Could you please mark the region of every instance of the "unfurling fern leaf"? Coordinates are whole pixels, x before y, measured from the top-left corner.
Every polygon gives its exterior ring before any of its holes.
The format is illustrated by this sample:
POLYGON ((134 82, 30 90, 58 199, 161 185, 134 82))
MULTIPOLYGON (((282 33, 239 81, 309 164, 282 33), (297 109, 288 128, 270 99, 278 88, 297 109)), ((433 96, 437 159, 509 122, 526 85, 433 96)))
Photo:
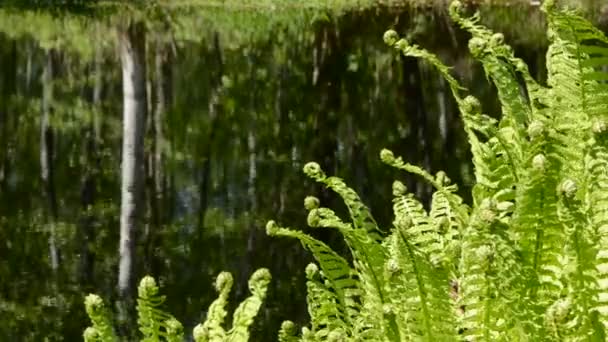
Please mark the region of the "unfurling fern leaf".
POLYGON ((452 305, 448 290, 450 286, 449 272, 444 260, 437 261, 437 249, 438 242, 437 225, 427 217, 426 213, 418 201, 414 200, 411 194, 407 194, 405 186, 399 182, 394 182, 393 187, 395 220, 393 233, 388 239, 388 247, 390 258, 388 266, 389 270, 398 267, 399 276, 393 276, 387 279, 389 286, 392 290, 391 295, 393 306, 399 317, 398 324, 402 331, 402 336, 406 336, 410 339, 422 338, 429 340, 450 340, 456 338, 455 312, 452 305))
POLYGON ((92 323, 92 326, 85 329, 83 336, 86 342, 111 342, 118 341, 113 329, 109 311, 104 304, 102 299, 98 296, 90 293, 85 299, 85 308, 88 316, 92 323))
POLYGON ((217 276, 215 283, 215 287, 219 294, 218 298, 210 305, 207 313, 207 317, 204 323, 195 327, 195 341, 223 342, 226 336, 226 333, 223 327, 224 321, 227 314, 225 307, 227 305, 228 299, 233 283, 233 276, 228 272, 222 272, 217 276))
POLYGON ((283 236, 297 238, 306 249, 310 250, 320 267, 324 277, 328 282, 326 286, 333 294, 336 300, 335 304, 339 313, 337 316, 342 318, 345 323, 343 327, 348 335, 352 335, 354 326, 361 309, 359 296, 360 294, 359 284, 353 276, 353 271, 347 261, 336 253, 324 243, 317 240, 304 233, 297 231, 278 227, 274 221, 270 221, 267 225, 267 234, 271 236, 283 236))
POLYGON ((353 262, 359 278, 361 289, 366 295, 361 298, 363 309, 363 315, 369 315, 369 318, 364 318, 365 323, 361 331, 355 331, 355 335, 373 336, 375 330, 380 329, 389 333, 389 340, 399 339, 395 326, 394 317, 388 315, 384 317, 384 306, 389 303, 382 281, 382 276, 386 257, 386 253, 380 244, 381 240, 380 230, 367 207, 362 202, 356 192, 350 188, 340 179, 336 177, 327 177, 316 162, 306 163, 303 169, 308 176, 326 185, 340 195, 349 209, 354 227, 344 223, 329 208, 315 208, 310 211, 308 219, 309 225, 313 227, 326 227, 338 229, 342 234, 349 247, 353 257, 353 262))
POLYGON ((278 341, 281 342, 296 342, 298 341, 296 328, 294 323, 290 321, 284 321, 281 326, 280 330, 278 334, 278 341))
POLYGON ((162 305, 165 301, 165 297, 159 294, 159 289, 154 279, 150 276, 145 276, 140 282, 138 289, 137 309, 139 329, 143 336, 142 342, 155 342, 168 337, 167 330, 171 330, 173 338, 175 335, 176 326, 174 317, 162 310, 162 305), (167 323, 171 324, 171 328, 167 329, 167 323))
MULTIPOLYGON (((219 297, 209 307, 207 320, 202 324, 198 324, 194 329, 192 334, 196 342, 245 342, 249 340, 249 329, 265 298, 268 285, 271 278, 269 271, 263 268, 254 272, 249 281, 249 288, 252 294, 239 305, 235 312, 232 327, 227 333, 222 326, 227 313, 225 308, 233 281, 232 275, 227 272, 223 272, 217 277, 215 285, 219 293, 219 297)), ((183 325, 170 314, 162 310, 165 297, 160 295, 158 287, 154 278, 147 276, 142 279, 138 288, 137 308, 139 329, 143 336, 141 341, 158 342, 162 341, 173 342, 183 341, 185 337, 183 325)), ((101 298, 95 295, 88 295, 85 300, 85 306, 93 325, 85 330, 83 334, 85 341, 96 342, 108 342, 119 341, 114 333, 108 311, 104 306, 101 298)))
POLYGON ((167 333, 167 342, 182 342, 184 339, 184 335, 183 326, 177 319, 173 318, 171 318, 165 322, 166 329, 167 333))
POLYGON ((232 328, 227 334, 226 342, 232 342, 249 341, 249 329, 262 304, 266 297, 267 290, 271 277, 270 273, 268 269, 262 268, 253 273, 249 281, 249 289, 251 293, 251 296, 245 299, 237 308, 234 313, 232 328))
POLYGON ((312 326, 311 332, 315 334, 315 339, 322 341, 326 340, 331 333, 338 333, 346 335, 347 330, 342 317, 343 313, 338 309, 339 307, 335 294, 323 283, 325 282, 316 264, 312 263, 306 267, 307 287, 307 299, 308 309, 311 319, 312 326))
POLYGON ((270 273, 267 269, 263 268, 258 270, 249 278, 249 289, 252 294, 239 305, 234 313, 232 327, 227 333, 222 326, 227 313, 225 309, 230 291, 233 283, 233 279, 231 274, 227 272, 220 273, 216 280, 215 286, 220 296, 210 305, 208 312, 206 321, 202 324, 198 324, 193 331, 193 337, 196 342, 237 342, 249 340, 249 329, 263 302, 266 297, 267 288, 271 278, 270 273))

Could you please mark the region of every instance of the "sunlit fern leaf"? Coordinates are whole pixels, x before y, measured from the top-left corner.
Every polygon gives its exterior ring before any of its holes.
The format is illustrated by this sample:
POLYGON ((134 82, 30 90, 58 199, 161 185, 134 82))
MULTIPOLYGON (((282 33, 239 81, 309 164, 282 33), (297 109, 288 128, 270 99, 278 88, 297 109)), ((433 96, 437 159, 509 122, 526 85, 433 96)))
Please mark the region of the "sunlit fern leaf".
POLYGON ((183 326, 176 318, 171 318, 165 322, 166 330, 166 334, 167 332, 166 338, 167 342, 184 342, 184 331, 183 326))
POLYGON ((320 341, 324 341, 328 339, 329 334, 333 332, 340 332, 345 334, 348 329, 345 324, 342 317, 343 313, 338 310, 337 300, 334 292, 329 289, 324 283, 323 277, 316 264, 312 263, 306 267, 307 287, 307 301, 308 311, 310 315, 312 328, 311 331, 315 334, 315 338, 320 341))
MULTIPOLYGON (((603 32, 581 16, 570 10, 557 9, 554 0, 544 2, 543 10, 547 13, 551 45, 556 51, 548 56, 548 65, 549 69, 548 82, 564 105, 569 105, 575 109, 582 110, 589 118, 606 117, 605 105, 608 98, 608 58, 608 39, 603 32)), ((566 118, 569 113, 564 113, 566 118)))
POLYGON ((278 334, 278 341, 281 342, 298 342, 299 340, 297 336, 296 337, 297 333, 295 325, 292 321, 284 321, 281 325, 281 327, 278 334))
MULTIPOLYGON (((412 45, 404 39, 400 39, 396 31, 390 30, 383 35, 385 42, 407 56, 420 58, 428 62, 435 67, 448 82, 462 115, 465 131, 468 136, 471 147, 477 182, 485 185, 486 189, 494 189, 495 193, 512 187, 504 178, 513 180, 517 178, 515 173, 520 154, 518 146, 511 143, 508 135, 503 137, 504 133, 510 132, 507 125, 501 125, 501 134, 497 134, 496 120, 482 113, 479 101, 470 95, 463 99, 462 93, 464 89, 449 72, 449 68, 442 63, 435 55, 415 45, 412 45), (503 172, 492 172, 492 168, 487 164, 497 158, 501 159, 499 163, 506 163, 512 166, 503 168, 503 172), (489 147, 484 144, 486 139, 494 136, 500 143, 500 151, 490 152, 489 147), (508 186, 504 189, 496 189, 497 180, 508 186)), ((432 177, 430 179, 421 169, 405 164, 400 167, 409 172, 421 175, 433 184, 432 177)), ((521 69, 525 69, 525 63, 517 63, 521 69)))
MULTIPOLYGON (((457 245, 458 226, 462 226, 464 222, 468 222, 468 214, 469 208, 463 202, 462 198, 454 193, 458 188, 454 185, 449 185, 450 181, 444 172, 439 172, 435 178, 427 172, 420 168, 404 162, 401 157, 395 158, 394 154, 389 150, 383 149, 380 154, 381 160, 387 164, 414 174, 420 175, 437 189, 433 196, 432 214, 428 217, 433 221, 435 227, 439 228, 437 231, 439 240, 436 245, 443 251, 436 256, 440 259, 445 259, 443 250, 448 244, 453 252, 457 249, 457 245), (444 223, 451 227, 443 232, 444 223)), ((413 222, 415 226, 430 227, 429 222, 422 222, 429 220, 424 218, 426 214, 420 203, 410 196, 407 201, 411 204, 409 207, 420 215, 414 215, 413 219, 418 222, 413 222)))
POLYGON ((442 255, 444 259, 444 263, 450 270, 455 271, 456 266, 454 262, 460 259, 460 240, 463 227, 468 223, 468 215, 463 217, 458 211, 458 208, 454 208, 449 198, 452 195, 456 196, 448 190, 438 190, 433 194, 431 202, 431 208, 429 214, 432 224, 436 227, 441 239, 442 255))
POLYGON ((392 151, 387 149, 383 149, 380 154, 381 160, 386 164, 391 166, 419 176, 439 190, 443 188, 443 184, 439 182, 430 174, 425 170, 417 166, 407 163, 405 163, 401 157, 395 157, 392 151))
POLYGON ((153 277, 145 276, 140 282, 138 289, 137 309, 139 330, 143 335, 142 342, 155 342, 167 336, 166 323, 174 319, 171 315, 161 309, 166 297, 159 295, 159 289, 153 277))
MULTIPOLYGON (((541 134, 532 134, 531 143, 526 152, 526 161, 528 168, 524 170, 517 189, 516 208, 513 216, 512 231, 517 237, 525 266, 531 270, 529 282, 529 295, 535 304, 539 312, 543 312, 559 298, 564 286, 563 278, 565 267, 564 260, 568 257, 563 245, 567 238, 558 216, 558 186, 563 163, 565 143, 567 138, 551 127, 548 121, 541 134)), ((540 336, 544 336, 543 329, 533 331, 540 336)), ((542 321, 538 321, 538 327, 542 327, 542 321)))
POLYGON ((597 309, 603 323, 608 329, 608 137, 606 125, 601 121, 597 121, 594 125, 593 129, 596 143, 590 151, 587 162, 588 175, 595 181, 587 184, 587 200, 589 207, 590 220, 597 238, 597 246, 598 250, 596 258, 596 266, 598 273, 598 286, 597 309))
POLYGON ((561 325, 561 333, 562 337, 568 336, 569 340, 575 340, 575 336, 589 336, 593 334, 595 329, 593 322, 593 309, 598 306, 596 302, 597 294, 597 273, 595 259, 597 252, 595 245, 595 234, 592 224, 585 218, 582 202, 577 198, 578 186, 572 179, 566 179, 559 185, 560 201, 558 208, 559 217, 569 238, 567 246, 569 260, 566 276, 568 283, 568 313, 560 323, 554 316, 553 322, 561 325))
POLYGON ((434 225, 421 203, 415 198, 413 194, 407 192, 405 185, 398 181, 394 181, 393 186, 394 204, 395 222, 401 229, 400 233, 406 238, 411 245, 426 254, 431 262, 436 265, 442 264, 445 260, 443 245, 443 238, 439 235, 438 226, 434 225))
POLYGON ((194 329, 198 331, 194 336, 196 342, 223 342, 226 337, 226 333, 222 325, 223 325, 227 314, 226 307, 228 299, 233 283, 233 276, 228 272, 221 272, 216 279, 215 283, 215 287, 219 294, 218 298, 210 305, 207 313, 207 317, 205 321, 201 326, 200 324, 194 329))
POLYGON ((447 270, 444 265, 433 260, 433 255, 438 252, 424 248, 427 242, 417 245, 416 241, 420 235, 428 235, 424 231, 413 228, 418 225, 423 226, 432 226, 418 202, 413 199, 400 182, 395 182, 393 186, 394 197, 395 228, 389 239, 388 247, 390 256, 387 266, 389 273, 387 281, 391 290, 392 307, 399 318, 397 322, 403 337, 412 340, 416 340, 420 338, 427 340, 450 340, 456 338, 455 312, 449 297, 449 292, 450 283, 447 270))
MULTIPOLYGON (((365 230, 352 228, 352 225, 343 222, 331 209, 325 208, 314 208, 309 212, 308 219, 308 224, 312 227, 324 227, 337 229, 343 236, 352 254, 354 267, 357 273, 362 294, 361 300, 363 308, 362 314, 364 326, 355 326, 365 330, 374 331, 379 328, 390 329, 394 326, 392 317, 387 316, 388 321, 383 320, 383 306, 388 303, 387 298, 383 284, 383 269, 386 259, 386 253, 381 244, 375 241, 365 230)), ((359 335, 363 333, 359 331, 355 333, 359 335)))
MULTIPOLYGON (((479 24, 480 19, 478 13, 468 18, 462 17, 463 5, 458 1, 453 1, 450 6, 450 15, 453 20, 472 35, 469 45, 469 49, 474 57, 481 62, 487 75, 496 85, 503 112, 500 126, 509 125, 517 130, 518 143, 522 141, 525 135, 525 126, 528 121, 531 111, 528 101, 528 95, 526 89, 521 89, 522 85, 519 79, 519 73, 524 72, 524 81, 533 82, 527 73, 524 63, 520 63, 513 55, 512 49, 504 43, 504 38, 502 34, 493 32, 484 26, 479 24)), ((519 146, 515 143, 514 148, 519 146)))
POLYGON ((317 240, 306 234, 299 231, 278 227, 274 221, 269 221, 266 227, 267 234, 271 236, 280 236, 296 238, 301 242, 303 246, 311 252, 322 270, 324 276, 329 282, 328 286, 336 295, 338 310, 343 314, 341 314, 348 327, 356 326, 354 320, 358 315, 361 309, 359 301, 357 297, 360 293, 358 281, 353 276, 353 271, 346 260, 322 242, 317 240))
POLYGON ((370 211, 361 200, 357 193, 346 185, 340 178, 334 177, 327 177, 321 168, 317 163, 312 162, 306 164, 303 169, 304 173, 316 181, 324 184, 341 196, 348 209, 354 225, 356 229, 364 229, 374 241, 379 242, 382 240, 382 235, 377 224, 370 211))
POLYGON ((225 342, 235 342, 248 341, 250 334, 249 329, 260 308, 266 297, 267 290, 271 277, 269 270, 264 268, 261 268, 254 272, 250 278, 248 284, 251 295, 242 302, 237 308, 234 313, 233 321, 231 330, 228 331, 225 342))
POLYGON ((507 226, 500 221, 498 211, 493 200, 487 199, 478 206, 472 216, 469 225, 463 230, 462 257, 460 267, 458 302, 463 309, 462 325, 467 342, 480 340, 487 341, 501 340, 508 341, 511 335, 506 333, 514 330, 523 329, 522 324, 530 325, 521 321, 531 313, 521 303, 526 303, 525 291, 525 277, 513 243, 508 236, 506 230, 507 226))
POLYGON ((386 295, 382 283, 383 266, 386 260, 386 253, 382 248, 380 230, 368 209, 361 201, 358 195, 340 179, 336 177, 327 177, 323 171, 317 163, 312 162, 304 165, 304 172, 310 177, 328 186, 340 195, 349 209, 354 226, 343 222, 329 208, 309 208, 308 224, 312 227, 325 227, 336 228, 341 232, 351 251, 355 268, 358 274, 363 295, 362 300, 364 320, 365 325, 355 327, 367 330, 372 336, 380 323, 383 329, 393 331, 393 318, 388 315, 387 320, 383 320, 383 305, 387 303, 386 295))
POLYGON ((85 309, 88 316, 92 323, 92 326, 85 329, 83 336, 86 342, 113 342, 118 340, 113 329, 109 311, 104 304, 102 299, 98 295, 90 294, 85 299, 85 309))
POLYGON ((591 125, 594 121, 606 119, 608 115, 605 109, 608 102, 608 38, 598 29, 589 22, 572 10, 557 9, 553 1, 546 1, 543 8, 548 18, 548 34, 551 44, 547 53, 548 80, 554 100, 552 104, 561 114, 555 117, 556 125, 570 137, 569 142, 574 147, 566 160, 569 161, 565 166, 569 168, 568 172, 583 172, 577 167, 583 164, 582 159, 583 154, 577 152, 585 148, 584 144, 590 137, 591 125))
POLYGON ((427 51, 414 44, 410 44, 406 39, 400 38, 397 32, 393 30, 387 30, 383 36, 384 42, 406 56, 419 58, 433 65, 440 73, 448 83, 453 95, 457 101, 461 101, 461 92, 465 90, 459 83, 450 73, 450 68, 440 61, 436 55, 427 51))

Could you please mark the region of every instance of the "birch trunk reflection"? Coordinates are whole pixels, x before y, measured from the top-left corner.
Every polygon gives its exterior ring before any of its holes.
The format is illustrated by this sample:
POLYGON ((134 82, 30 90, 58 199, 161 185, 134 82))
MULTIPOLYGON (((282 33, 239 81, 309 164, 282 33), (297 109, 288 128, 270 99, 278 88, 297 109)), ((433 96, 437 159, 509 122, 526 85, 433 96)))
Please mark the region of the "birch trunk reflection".
POLYGON ((56 53, 53 49, 47 52, 42 80, 43 84, 42 107, 40 130, 40 164, 41 178, 44 186, 46 199, 48 204, 47 211, 47 221, 49 232, 49 252, 51 267, 54 272, 59 268, 59 254, 56 241, 57 200, 56 195, 54 177, 54 131, 51 125, 51 119, 53 115, 53 82, 55 77, 56 69, 55 57, 56 53))
POLYGON ((147 106, 145 51, 145 27, 143 23, 139 22, 129 24, 127 28, 119 32, 120 53, 122 68, 123 92, 123 135, 122 156, 120 233, 118 290, 122 297, 127 297, 133 286, 134 253, 136 233, 140 219, 143 199, 144 155, 144 143, 145 121, 147 106))

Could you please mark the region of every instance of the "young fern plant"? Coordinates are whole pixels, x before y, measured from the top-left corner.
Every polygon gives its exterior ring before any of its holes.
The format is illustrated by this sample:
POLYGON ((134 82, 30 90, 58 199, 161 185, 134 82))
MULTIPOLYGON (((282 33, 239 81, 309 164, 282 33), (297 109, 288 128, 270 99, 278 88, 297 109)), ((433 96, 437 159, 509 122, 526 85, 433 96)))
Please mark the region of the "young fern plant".
POLYGON ((478 14, 466 18, 461 2, 455 1, 450 5, 450 15, 456 23, 471 34, 469 49, 496 87, 501 105, 501 118, 497 120, 483 113, 479 101, 470 96, 435 55, 399 37, 395 31, 385 32, 384 41, 403 55, 422 59, 434 67, 447 81, 460 111, 472 153, 475 176, 471 205, 466 205, 456 192, 457 188, 442 171, 433 175, 384 150, 379 155, 384 163, 423 178, 435 188, 429 211, 399 181, 393 184, 393 225, 384 229, 379 227, 359 197, 338 178, 326 176, 317 163, 309 163, 303 168, 306 175, 330 188, 343 198, 350 214, 350 222, 344 221, 313 197, 305 199, 309 226, 337 229, 343 236, 352 254, 352 265, 322 242, 300 231, 280 227, 272 220, 267 225, 268 235, 297 238, 314 256, 317 263, 307 266, 308 308, 312 322, 298 334, 293 323, 286 320, 278 335, 280 341, 605 341, 608 322, 608 102, 608 38, 573 10, 557 8, 553 1, 548 0, 542 5, 548 21, 547 86, 542 86, 532 78, 525 63, 515 56, 501 35, 481 25, 478 14))
MULTIPOLYGON (((249 281, 251 296, 244 300, 236 309, 231 329, 226 332, 222 326, 227 313, 225 309, 233 282, 232 274, 225 272, 220 273, 214 284, 220 296, 209 306, 206 321, 196 326, 193 330, 194 342, 247 342, 249 338, 249 328, 253 322, 264 300, 271 277, 267 269, 262 268, 253 273, 249 281)), ((160 295, 155 279, 147 275, 141 281, 138 288, 137 310, 138 316, 137 320, 142 342, 179 342, 184 341, 184 329, 182 324, 171 315, 161 308, 166 298, 160 295)), ((99 296, 91 294, 85 298, 85 307, 88 315, 92 322, 92 326, 85 329, 83 336, 86 342, 114 342, 119 340, 113 329, 110 313, 99 296)))

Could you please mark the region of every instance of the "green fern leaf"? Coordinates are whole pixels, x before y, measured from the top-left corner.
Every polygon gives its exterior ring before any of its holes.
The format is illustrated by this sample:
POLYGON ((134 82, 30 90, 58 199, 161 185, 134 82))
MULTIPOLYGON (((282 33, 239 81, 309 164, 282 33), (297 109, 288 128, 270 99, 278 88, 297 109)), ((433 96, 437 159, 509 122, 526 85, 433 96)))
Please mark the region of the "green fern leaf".
POLYGON ((263 302, 266 296, 268 285, 271 279, 270 273, 268 269, 262 268, 253 273, 249 281, 249 288, 251 295, 240 304, 235 311, 233 320, 232 329, 228 331, 226 341, 229 342, 234 342, 249 341, 249 329, 263 302))
POLYGON ((203 324, 196 327, 195 340, 197 342, 223 342, 226 337, 226 332, 222 326, 224 322, 227 312, 225 308, 228 302, 228 298, 233 284, 233 276, 228 272, 222 272, 217 276, 215 283, 215 287, 219 294, 218 298, 209 306, 207 318, 203 324))
POLYGON ((162 305, 165 301, 165 297, 159 294, 159 289, 154 279, 150 276, 145 276, 140 282, 138 289, 137 309, 139 330, 143 335, 142 342, 155 342, 167 336, 166 323, 175 319, 172 316, 161 309, 162 305))
POLYGON ((274 221, 269 221, 266 227, 268 236, 280 236, 296 238, 300 241, 305 248, 312 252, 323 273, 323 276, 330 282, 326 285, 335 295, 337 308, 340 313, 339 315, 345 322, 347 327, 354 327, 356 318, 361 310, 358 296, 360 293, 358 281, 353 276, 353 272, 347 261, 336 253, 325 244, 301 232, 284 228, 278 227, 274 221))
POLYGON ((102 299, 98 296, 90 293, 85 299, 85 308, 88 316, 92 323, 92 327, 86 328, 83 335, 85 342, 109 342, 118 341, 113 329, 109 311, 105 306, 102 299))

